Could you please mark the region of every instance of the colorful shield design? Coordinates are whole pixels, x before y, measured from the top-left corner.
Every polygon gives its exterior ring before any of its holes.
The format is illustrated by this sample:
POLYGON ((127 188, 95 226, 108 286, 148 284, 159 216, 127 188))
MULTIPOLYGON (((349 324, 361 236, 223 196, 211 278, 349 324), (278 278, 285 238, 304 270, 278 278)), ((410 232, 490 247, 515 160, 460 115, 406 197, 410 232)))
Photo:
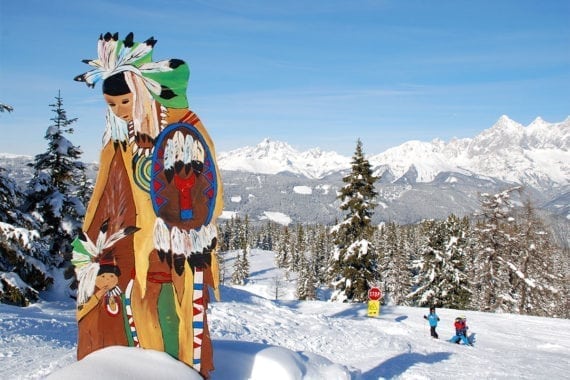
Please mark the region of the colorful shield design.
POLYGON ((169 227, 175 226, 183 230, 196 229, 209 224, 213 215, 218 187, 217 180, 217 175, 210 148, 201 133, 194 125, 185 123, 177 123, 167 126, 158 136, 152 158, 152 165, 150 183, 150 193, 154 210, 157 216, 163 219, 169 227))

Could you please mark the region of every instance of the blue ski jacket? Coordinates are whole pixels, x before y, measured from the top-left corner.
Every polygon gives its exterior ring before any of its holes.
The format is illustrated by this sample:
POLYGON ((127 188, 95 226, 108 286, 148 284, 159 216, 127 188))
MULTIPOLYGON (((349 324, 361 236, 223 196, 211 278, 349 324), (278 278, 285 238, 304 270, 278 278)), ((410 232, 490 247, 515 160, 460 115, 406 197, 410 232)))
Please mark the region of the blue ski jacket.
POLYGON ((439 320, 440 320, 436 313, 432 313, 428 314, 427 318, 424 316, 428 321, 430 325, 430 326, 435 327, 437 326, 439 320))

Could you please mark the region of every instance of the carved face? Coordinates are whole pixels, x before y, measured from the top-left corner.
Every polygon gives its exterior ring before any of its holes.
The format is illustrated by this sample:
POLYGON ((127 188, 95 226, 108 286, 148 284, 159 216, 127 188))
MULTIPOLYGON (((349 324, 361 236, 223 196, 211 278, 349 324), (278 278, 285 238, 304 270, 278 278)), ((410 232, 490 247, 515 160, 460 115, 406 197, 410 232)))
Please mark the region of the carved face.
POLYGON ((117 285, 118 283, 118 276, 113 273, 104 273, 97 276, 95 284, 97 288, 101 289, 105 288, 107 289, 111 289, 117 285))
POLYGON ((128 122, 132 121, 133 117, 133 102, 134 98, 132 93, 128 93, 126 94, 113 96, 113 95, 104 94, 104 98, 113 113, 118 117, 128 122))

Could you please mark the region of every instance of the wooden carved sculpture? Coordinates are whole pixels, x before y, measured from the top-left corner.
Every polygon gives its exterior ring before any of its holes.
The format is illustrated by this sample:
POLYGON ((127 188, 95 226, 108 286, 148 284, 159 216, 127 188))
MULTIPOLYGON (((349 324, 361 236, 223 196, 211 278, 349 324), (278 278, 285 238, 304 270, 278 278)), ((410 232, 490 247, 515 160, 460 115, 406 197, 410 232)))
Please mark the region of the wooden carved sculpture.
POLYGON ((89 203, 82 234, 74 240, 73 262, 79 283, 78 294, 78 360, 98 349, 113 345, 122 345, 153 349, 166 352, 197 370, 206 379, 213 368, 212 349, 205 312, 208 305, 208 285, 218 299, 218 264, 216 259, 217 233, 215 222, 222 209, 222 184, 216 162, 214 146, 199 117, 188 108, 186 92, 190 69, 184 61, 176 59, 152 62, 152 52, 157 40, 151 38, 141 43, 135 43, 132 32, 120 41, 118 34, 107 33, 98 39, 98 59, 83 61, 95 68, 74 78, 92 87, 101 82, 104 97, 108 105, 99 170, 92 198, 89 203))

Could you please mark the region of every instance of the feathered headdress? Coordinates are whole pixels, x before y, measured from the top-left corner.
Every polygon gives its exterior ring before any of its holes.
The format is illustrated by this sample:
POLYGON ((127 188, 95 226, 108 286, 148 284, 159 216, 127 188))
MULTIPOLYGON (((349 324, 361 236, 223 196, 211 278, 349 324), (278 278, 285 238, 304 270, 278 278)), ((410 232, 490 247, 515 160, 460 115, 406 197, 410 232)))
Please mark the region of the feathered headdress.
POLYGON ((106 33, 105 35, 100 35, 98 43, 98 58, 91 60, 87 59, 82 61, 95 68, 75 77, 76 81, 85 82, 89 87, 93 87, 98 81, 106 79, 115 74, 122 72, 130 72, 143 81, 144 85, 156 100, 164 106, 170 108, 184 108, 188 107, 186 92, 189 76, 189 67, 183 60, 173 59, 156 62, 152 62, 152 50, 157 41, 152 37, 141 43, 134 42, 134 34, 130 32, 122 42, 117 34, 106 33))
POLYGON ((97 237, 96 242, 93 242, 87 235, 83 233, 72 242, 73 249, 71 262, 75 267, 78 282, 79 282, 78 288, 77 301, 79 305, 85 303, 93 295, 95 288, 95 281, 101 267, 105 260, 110 261, 113 259, 106 256, 103 252, 125 237, 134 233, 140 229, 134 226, 130 226, 122 229, 108 236, 107 232, 108 226, 108 221, 105 221, 102 226, 97 237))

